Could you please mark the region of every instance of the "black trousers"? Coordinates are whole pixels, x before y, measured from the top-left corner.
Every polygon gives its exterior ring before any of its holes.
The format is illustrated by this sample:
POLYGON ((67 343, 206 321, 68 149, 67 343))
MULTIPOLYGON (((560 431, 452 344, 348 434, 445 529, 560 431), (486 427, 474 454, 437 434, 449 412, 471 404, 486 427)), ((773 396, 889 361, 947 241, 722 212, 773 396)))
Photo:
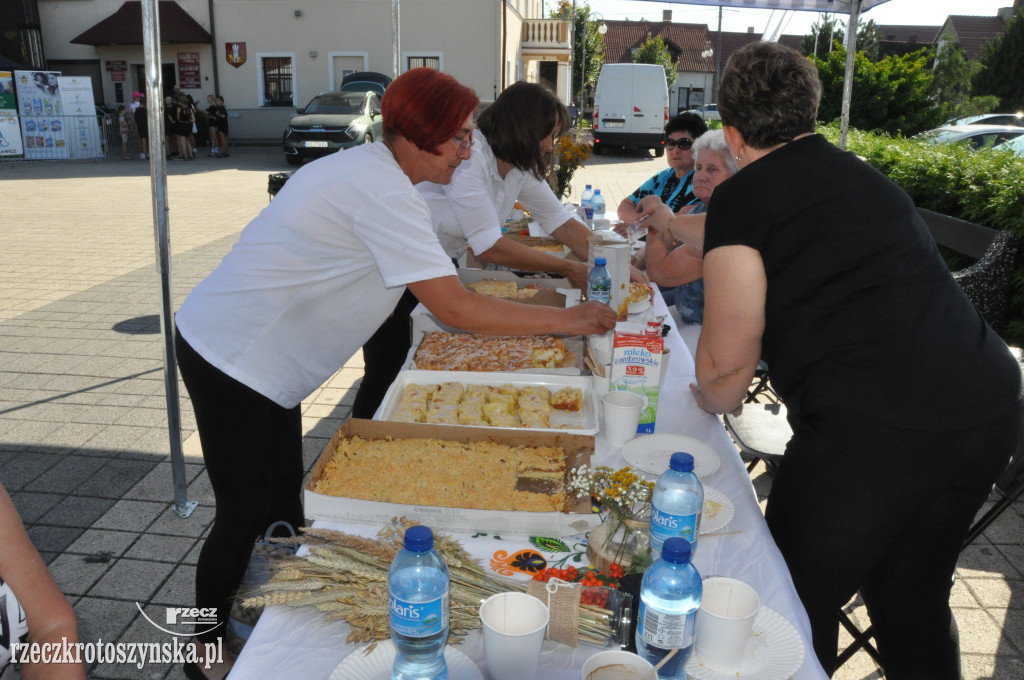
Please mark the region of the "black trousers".
POLYGON ((981 426, 950 432, 931 433, 902 429, 847 412, 793 418, 794 433, 772 486, 766 509, 767 524, 788 565, 798 593, 810 617, 815 653, 828 674, 835 671, 838 641, 838 611, 858 590, 866 602, 887 680, 956 680, 960 678, 959 637, 949 600, 955 566, 968 527, 1021 441, 1022 414, 1019 410, 981 426))
POLYGON ((410 336, 410 314, 419 302, 413 293, 406 288, 394 311, 363 346, 364 376, 357 391, 353 406, 352 416, 358 418, 371 419, 381 404, 389 387, 394 381, 403 366, 411 345, 410 336))
POLYGON ((233 597, 241 584, 255 540, 275 521, 284 520, 296 528, 304 524, 301 496, 303 474, 300 407, 285 409, 257 392, 228 376, 201 357, 180 335, 176 333, 175 342, 179 367, 194 409, 206 467, 214 493, 216 506, 214 522, 201 550, 196 573, 196 607, 216 607, 219 627, 199 637, 205 642, 212 642, 223 636, 233 597))

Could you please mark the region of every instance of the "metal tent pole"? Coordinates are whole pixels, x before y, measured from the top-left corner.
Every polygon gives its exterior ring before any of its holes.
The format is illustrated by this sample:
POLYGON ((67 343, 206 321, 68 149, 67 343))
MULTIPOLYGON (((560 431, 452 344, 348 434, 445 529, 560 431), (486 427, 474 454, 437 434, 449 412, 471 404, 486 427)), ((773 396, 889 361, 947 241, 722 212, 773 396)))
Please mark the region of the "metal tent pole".
POLYGON ((847 25, 847 56, 845 74, 843 86, 839 147, 845 150, 848 131, 852 96, 857 36, 857 28, 862 0, 851 0, 850 13, 847 25))
POLYGON ((145 59, 147 110, 150 146, 150 167, 157 269, 160 277, 161 299, 160 317, 163 346, 164 372, 172 475, 174 488, 174 513, 186 519, 198 504, 187 500, 187 484, 181 436, 181 425, 176 358, 174 350, 174 321, 172 312, 166 170, 165 153, 159 18, 156 0, 144 0, 142 4, 143 42, 145 59))

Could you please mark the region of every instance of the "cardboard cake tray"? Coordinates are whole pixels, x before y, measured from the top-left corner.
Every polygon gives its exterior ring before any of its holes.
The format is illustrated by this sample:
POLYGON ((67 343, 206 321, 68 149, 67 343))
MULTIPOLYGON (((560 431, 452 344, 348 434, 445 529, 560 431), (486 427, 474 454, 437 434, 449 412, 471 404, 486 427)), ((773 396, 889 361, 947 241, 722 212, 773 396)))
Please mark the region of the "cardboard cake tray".
POLYGON ((526 304, 539 304, 564 308, 566 304, 564 295, 558 293, 556 289, 570 289, 574 287, 567 278, 533 278, 518 275, 512 271, 503 270, 469 269, 459 268, 457 272, 460 281, 465 284, 486 280, 511 281, 516 283, 517 287, 521 289, 529 285, 539 285, 545 289, 533 297, 513 300, 526 304))
POLYGON ((536 535, 561 537, 589 531, 600 522, 600 516, 592 512, 589 498, 570 498, 564 512, 526 512, 428 506, 371 501, 324 495, 311 490, 321 477, 341 438, 356 435, 365 438, 401 438, 426 437, 463 442, 490 441, 513 445, 560 446, 566 451, 566 471, 582 465, 588 465, 596 443, 593 436, 564 433, 554 433, 418 424, 412 424, 350 419, 341 427, 324 448, 304 487, 304 511, 307 518, 320 520, 381 526, 389 523, 393 517, 405 516, 435 529, 463 533, 486 532, 522 536, 536 535))
MULTIPOLYGON (((485 372, 406 370, 400 372, 388 390, 375 418, 390 421, 395 420, 400 409, 405 386, 409 384, 441 384, 445 382, 455 382, 463 384, 489 385, 497 387, 507 384, 520 388, 527 386, 541 385, 554 392, 565 387, 579 387, 583 395, 581 410, 577 412, 551 410, 551 427, 545 429, 485 427, 486 430, 544 432, 566 432, 574 434, 596 435, 599 431, 598 418, 598 403, 590 376, 540 375, 517 372, 485 372)), ((451 425, 460 428, 470 427, 463 425, 451 425)))
MULTIPOLYGON (((559 336, 565 346, 567 354, 572 353, 572 363, 558 368, 529 368, 509 372, 516 375, 553 375, 576 376, 582 375, 584 366, 583 359, 585 351, 583 336, 559 336)), ((420 304, 411 315, 412 322, 411 331, 411 344, 414 349, 409 356, 414 357, 426 333, 432 331, 439 331, 451 333, 465 333, 442 323, 420 304), (422 309, 423 313, 416 313, 422 309)), ((410 368, 416 369, 414 359, 410 358, 410 368)), ((478 372, 485 375, 489 372, 478 372)))

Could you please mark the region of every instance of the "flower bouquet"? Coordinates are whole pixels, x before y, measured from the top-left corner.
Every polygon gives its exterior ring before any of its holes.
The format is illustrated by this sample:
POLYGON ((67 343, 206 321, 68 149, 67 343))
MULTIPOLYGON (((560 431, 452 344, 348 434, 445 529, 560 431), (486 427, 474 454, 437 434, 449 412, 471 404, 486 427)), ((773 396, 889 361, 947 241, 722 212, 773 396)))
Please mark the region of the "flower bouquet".
POLYGON ((641 478, 629 466, 616 470, 606 466, 591 467, 583 466, 572 470, 569 491, 576 493, 577 497, 588 495, 608 511, 604 521, 591 532, 588 545, 588 557, 592 563, 600 567, 607 567, 614 564, 624 567, 637 567, 647 564, 649 519, 654 484, 641 478))

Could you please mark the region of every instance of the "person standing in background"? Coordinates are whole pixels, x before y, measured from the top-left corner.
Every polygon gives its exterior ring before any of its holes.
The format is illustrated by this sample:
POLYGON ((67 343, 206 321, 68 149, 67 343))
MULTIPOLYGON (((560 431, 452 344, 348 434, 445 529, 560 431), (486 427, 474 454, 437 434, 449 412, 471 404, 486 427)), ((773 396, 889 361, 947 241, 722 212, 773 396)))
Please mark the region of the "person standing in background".
POLYGON ((149 159, 148 150, 148 113, 145 96, 141 96, 133 114, 134 120, 139 142, 139 159, 144 160, 149 159))
POLYGON ((207 95, 207 105, 206 114, 208 142, 210 147, 209 156, 214 157, 219 153, 218 144, 218 133, 215 118, 215 109, 216 105, 214 95, 207 95))
POLYGON ((132 160, 128 153, 128 138, 130 129, 128 121, 128 116, 125 105, 121 104, 117 108, 119 132, 122 144, 122 160, 132 160))
POLYGON ((228 114, 224 103, 224 99, 220 96, 215 97, 215 104, 212 108, 213 112, 213 123, 216 127, 219 152, 216 157, 223 158, 229 157, 228 148, 228 114))

